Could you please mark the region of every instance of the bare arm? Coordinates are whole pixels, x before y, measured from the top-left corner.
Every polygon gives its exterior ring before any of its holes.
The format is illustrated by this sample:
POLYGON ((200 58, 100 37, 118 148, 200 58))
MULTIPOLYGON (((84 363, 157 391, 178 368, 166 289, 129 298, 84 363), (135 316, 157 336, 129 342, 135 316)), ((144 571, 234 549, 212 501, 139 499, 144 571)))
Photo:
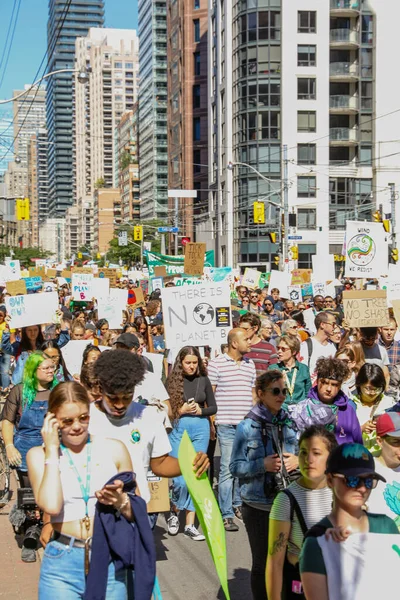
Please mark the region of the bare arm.
POLYGON ((6 419, 3 419, 1 427, 2 431, 2 434, 6 450, 7 458, 11 466, 18 467, 22 462, 21 455, 15 447, 13 442, 14 434, 14 424, 6 419))
POLYGON ((34 447, 27 453, 27 461, 29 478, 32 486, 36 502, 40 509, 52 516, 58 515, 62 509, 64 501, 59 468, 59 460, 58 449, 50 448, 46 448, 44 452, 42 447, 34 447), (45 466, 45 461, 49 461, 46 465, 45 466))
POLYGON ((281 600, 283 577, 283 568, 287 549, 287 545, 291 527, 291 523, 286 521, 279 521, 270 519, 269 524, 268 552, 266 572, 266 584, 268 600, 281 600))
POLYGON ((252 395, 253 405, 257 404, 258 400, 258 398, 256 393, 256 389, 254 386, 252 389, 252 395))
MULTIPOLYGON (((162 455, 164 456, 151 458, 150 463, 150 467, 154 474, 160 477, 166 477, 170 478, 177 477, 181 475, 178 459, 167 455, 162 455)), ((208 470, 210 463, 207 454, 198 451, 194 460, 193 465, 194 470, 196 473, 197 478, 199 478, 208 470)))
POLYGON ((382 369, 383 370, 386 382, 386 389, 388 389, 390 381, 390 375, 389 370, 387 366, 383 366, 382 369))
POLYGON ((306 572, 301 574, 301 578, 304 594, 307 600, 329 600, 327 581, 326 575, 318 574, 316 573, 306 572))

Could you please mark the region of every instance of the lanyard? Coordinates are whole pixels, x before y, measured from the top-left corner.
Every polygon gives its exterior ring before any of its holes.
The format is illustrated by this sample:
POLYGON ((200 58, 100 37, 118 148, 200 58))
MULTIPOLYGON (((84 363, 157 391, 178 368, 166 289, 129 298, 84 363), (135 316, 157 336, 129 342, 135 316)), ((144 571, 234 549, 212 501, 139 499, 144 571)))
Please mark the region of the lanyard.
POLYGON ((297 376, 297 368, 295 367, 291 370, 293 371, 291 383, 289 380, 289 371, 284 371, 284 375, 289 393, 290 397, 292 397, 294 392, 295 384, 297 376))
POLYGON ((76 466, 71 457, 69 450, 63 445, 61 445, 62 450, 65 454, 68 459, 69 465, 73 469, 76 476, 81 489, 82 497, 85 503, 85 517, 88 517, 88 504, 90 497, 91 473, 91 445, 90 440, 87 443, 87 457, 86 480, 86 484, 84 487, 82 478, 76 467, 76 466))

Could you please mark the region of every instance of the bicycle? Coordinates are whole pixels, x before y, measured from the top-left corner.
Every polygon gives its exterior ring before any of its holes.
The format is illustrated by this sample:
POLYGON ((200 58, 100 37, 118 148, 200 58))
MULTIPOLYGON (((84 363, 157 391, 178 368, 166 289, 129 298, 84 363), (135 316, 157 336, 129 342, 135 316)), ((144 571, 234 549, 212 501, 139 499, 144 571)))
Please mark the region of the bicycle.
POLYGON ((0 436, 0 508, 2 508, 9 502, 10 498, 10 483, 11 471, 7 456, 5 445, 3 440, 0 436))

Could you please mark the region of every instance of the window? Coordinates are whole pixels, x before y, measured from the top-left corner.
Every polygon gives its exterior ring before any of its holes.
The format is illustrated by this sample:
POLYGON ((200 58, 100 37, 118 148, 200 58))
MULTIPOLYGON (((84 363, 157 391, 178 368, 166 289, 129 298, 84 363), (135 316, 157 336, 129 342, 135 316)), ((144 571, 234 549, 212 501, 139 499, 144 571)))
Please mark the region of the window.
POLYGON ((298 132, 316 132, 316 111, 298 111, 298 132))
POLYGON ((126 62, 125 65, 125 69, 133 69, 133 63, 131 62, 126 62))
POLYGON ((316 78, 298 78, 298 99, 300 100, 304 99, 309 100, 316 100, 316 78))
POLYGON ((316 45, 298 45, 298 66, 308 67, 311 66, 316 66, 316 45))
POLYGON ((201 172, 201 152, 198 148, 193 151, 193 173, 195 174, 201 172))
POLYGON ((312 176, 298 176, 297 181, 297 194, 298 198, 316 198, 316 177, 312 176))
POLYGON ((194 56, 194 75, 196 76, 200 76, 200 70, 201 66, 200 57, 200 52, 195 52, 193 56, 194 56))
POLYGON ((316 144, 298 144, 297 149, 297 164, 311 165, 316 164, 316 144))
POLYGON ((316 254, 316 244, 298 244, 298 251, 299 255, 298 260, 298 269, 308 269, 312 268, 312 256, 316 254))
POLYGON ((298 11, 298 33, 316 33, 316 11, 298 11))
POLYGON ((297 211, 297 229, 316 229, 316 208, 299 208, 297 211))
POLYGON ((200 141, 201 137, 200 119, 199 117, 195 117, 194 119, 193 117, 193 141, 200 141))
POLYGON ((122 62, 115 62, 114 64, 114 68, 119 69, 121 69, 123 66, 122 62))
POLYGON ((194 8, 195 10, 200 9, 200 0, 194 0, 194 8))
POLYGON ((194 28, 194 41, 196 42, 200 42, 200 21, 199 19, 195 19, 193 22, 194 28))
POLYGON ((193 109, 199 109, 201 105, 200 85, 198 84, 194 85, 193 86, 193 109))

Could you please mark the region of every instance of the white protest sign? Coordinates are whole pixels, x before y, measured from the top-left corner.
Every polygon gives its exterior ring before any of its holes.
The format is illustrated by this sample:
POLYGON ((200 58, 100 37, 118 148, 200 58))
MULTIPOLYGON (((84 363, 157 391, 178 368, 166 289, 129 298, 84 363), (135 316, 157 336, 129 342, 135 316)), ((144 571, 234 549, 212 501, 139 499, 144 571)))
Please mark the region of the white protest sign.
POLYGON ((331 281, 335 279, 335 270, 334 255, 328 254, 321 254, 317 255, 312 255, 312 280, 317 282, 321 281, 325 282, 327 281, 331 281))
POLYGON ((92 343, 92 340, 70 340, 66 345, 62 347, 61 351, 67 368, 71 375, 80 374, 81 370, 82 363, 83 357, 83 353, 87 345, 92 343))
POLYGON ((303 315, 305 323, 306 329, 311 332, 309 333, 315 334, 316 330, 314 320, 315 322, 315 314, 312 308, 310 308, 303 311, 303 315))
POLYGON ((388 245, 384 229, 381 223, 349 221, 346 222, 346 250, 345 277, 378 278, 388 274, 388 245))
POLYGON ((122 329, 122 311, 126 310, 128 299, 128 290, 124 289, 110 288, 110 292, 108 298, 100 298, 98 302, 98 315, 99 319, 105 318, 108 321, 110 329, 122 329))
POLYGON ((287 291, 287 298, 292 301, 296 303, 301 302, 302 300, 302 292, 301 285, 296 285, 298 286, 288 286, 287 291))
POLYGON ((20 261, 18 260, 7 260, 6 259, 5 264, 8 268, 10 272, 10 279, 8 280, 16 280, 21 278, 21 274, 20 261))
POLYGON ((261 275, 261 272, 257 271, 256 269, 246 268, 241 282, 241 285, 246 287, 250 289, 256 289, 259 287, 259 283, 261 275))
POLYGON ((107 298, 109 295, 109 291, 110 287, 108 278, 102 278, 94 277, 92 281, 92 296, 97 300, 103 298, 107 298))
POLYGON ((314 297, 318 295, 320 295, 324 297, 328 295, 327 292, 327 286, 325 282, 312 282, 313 294, 314 297))
POLYGON ((17 328, 54 322, 57 311, 59 307, 58 302, 58 294, 55 292, 35 294, 23 295, 11 297, 6 297, 6 304, 7 312, 11 318, 10 328, 17 328))
POLYGON ((143 352, 143 356, 147 357, 151 362, 153 366, 155 375, 161 380, 162 379, 162 375, 163 365, 164 355, 160 353, 155 353, 143 352))
POLYGON ((72 296, 75 301, 87 301, 93 299, 92 288, 93 275, 86 273, 72 273, 72 296))
POLYGON ((220 283, 202 283, 201 285, 163 288, 161 292, 166 343, 167 347, 175 347, 180 348, 185 345, 191 344, 201 346, 207 345, 216 346, 222 343, 226 343, 228 333, 231 328, 230 301, 230 288, 226 282, 220 283))
POLYGON ((277 288, 280 292, 282 297, 284 297, 284 294, 287 293, 287 288, 291 286, 291 281, 292 277, 291 273, 281 271, 273 270, 270 275, 268 293, 270 296, 272 289, 277 288))

